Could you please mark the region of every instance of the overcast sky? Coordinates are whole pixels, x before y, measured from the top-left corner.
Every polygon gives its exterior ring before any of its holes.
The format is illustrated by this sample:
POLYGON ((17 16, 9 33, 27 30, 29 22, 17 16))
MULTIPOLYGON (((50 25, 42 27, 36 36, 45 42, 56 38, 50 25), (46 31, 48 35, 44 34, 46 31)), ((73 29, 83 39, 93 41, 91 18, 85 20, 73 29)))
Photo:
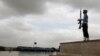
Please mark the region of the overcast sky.
POLYGON ((37 42, 37 46, 44 47, 58 47, 61 42, 67 42, 78 41, 82 41, 83 39, 83 37, 82 30, 79 30, 78 27, 77 20, 79 17, 79 12, 80 8, 89 10, 88 11, 89 21, 89 31, 90 39, 100 39, 100 30, 99 32, 100 26, 100 6, 100 1, 98 0, 0 0, 0 45, 5 46, 14 46, 12 47, 21 46, 34 46, 34 42, 37 42))

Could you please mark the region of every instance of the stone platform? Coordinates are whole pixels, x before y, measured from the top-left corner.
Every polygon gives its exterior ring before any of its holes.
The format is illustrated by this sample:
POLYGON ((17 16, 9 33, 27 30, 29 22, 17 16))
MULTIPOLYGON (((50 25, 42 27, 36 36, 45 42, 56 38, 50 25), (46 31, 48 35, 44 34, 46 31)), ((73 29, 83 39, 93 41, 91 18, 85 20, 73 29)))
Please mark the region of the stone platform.
POLYGON ((100 56, 100 40, 91 40, 86 42, 82 41, 71 42, 61 43, 60 44, 60 52, 56 54, 58 55, 55 56, 100 56))

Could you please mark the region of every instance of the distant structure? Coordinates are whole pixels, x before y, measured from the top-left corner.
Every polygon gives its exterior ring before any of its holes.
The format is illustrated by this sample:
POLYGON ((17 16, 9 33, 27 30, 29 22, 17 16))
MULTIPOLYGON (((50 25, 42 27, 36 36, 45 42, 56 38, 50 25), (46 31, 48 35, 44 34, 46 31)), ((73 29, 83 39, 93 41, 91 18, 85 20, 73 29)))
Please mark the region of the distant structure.
POLYGON ((34 42, 34 46, 32 47, 36 47, 37 43, 38 42, 34 42))
POLYGON ((55 48, 50 48, 38 47, 28 47, 20 46, 15 49, 18 51, 24 51, 29 52, 27 51, 32 52, 54 52, 59 50, 55 48))

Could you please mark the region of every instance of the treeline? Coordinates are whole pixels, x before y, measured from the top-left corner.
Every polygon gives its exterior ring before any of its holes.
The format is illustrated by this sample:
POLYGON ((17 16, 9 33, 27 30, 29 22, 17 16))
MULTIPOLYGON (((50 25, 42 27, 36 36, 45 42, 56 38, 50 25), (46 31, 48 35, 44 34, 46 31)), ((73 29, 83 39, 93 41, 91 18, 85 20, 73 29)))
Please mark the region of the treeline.
POLYGON ((1 46, 0 47, 0 51, 5 51, 5 47, 1 46))
POLYGON ((52 48, 48 48, 38 47, 17 47, 16 50, 19 51, 27 51, 40 52, 52 52, 59 51, 59 50, 53 47, 52 48))
POLYGON ((27 51, 40 52, 52 52, 59 51, 59 49, 52 47, 53 48, 49 48, 37 47, 26 47, 22 46, 14 47, 6 47, 0 46, 0 51, 27 51))

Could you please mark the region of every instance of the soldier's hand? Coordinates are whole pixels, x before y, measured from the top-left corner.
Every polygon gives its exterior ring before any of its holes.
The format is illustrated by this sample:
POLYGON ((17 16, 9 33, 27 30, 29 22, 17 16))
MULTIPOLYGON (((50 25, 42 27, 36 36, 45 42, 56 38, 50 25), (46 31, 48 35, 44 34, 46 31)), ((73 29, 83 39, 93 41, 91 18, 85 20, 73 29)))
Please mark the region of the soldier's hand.
POLYGON ((79 18, 78 21, 81 21, 79 18))
POLYGON ((81 26, 78 28, 81 29, 81 26))

